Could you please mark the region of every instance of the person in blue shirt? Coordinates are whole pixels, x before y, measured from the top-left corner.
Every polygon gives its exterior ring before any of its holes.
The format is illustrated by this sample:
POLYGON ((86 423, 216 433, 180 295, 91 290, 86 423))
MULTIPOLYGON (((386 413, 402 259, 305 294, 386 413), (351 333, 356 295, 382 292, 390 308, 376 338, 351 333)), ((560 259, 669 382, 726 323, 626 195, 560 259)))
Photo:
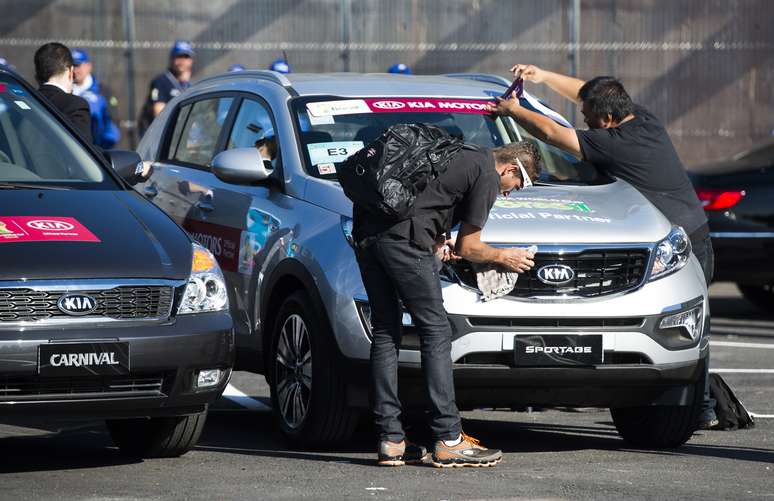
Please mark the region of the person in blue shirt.
POLYGON ((149 92, 142 110, 139 121, 139 132, 141 137, 156 117, 160 114, 166 104, 191 86, 191 77, 195 53, 190 42, 182 40, 176 40, 170 52, 170 61, 168 69, 154 78, 150 85, 149 92))
POLYGON ((403 63, 396 63, 388 68, 388 73, 397 74, 404 74, 409 75, 413 74, 411 68, 407 65, 403 63))
POLYGON ((120 130, 112 120, 110 113, 111 104, 114 109, 117 104, 114 97, 106 98, 99 82, 93 75, 93 66, 88 54, 84 49, 74 48, 71 52, 74 64, 73 94, 82 97, 88 102, 91 116, 91 129, 94 144, 105 149, 111 149, 120 139, 120 130))

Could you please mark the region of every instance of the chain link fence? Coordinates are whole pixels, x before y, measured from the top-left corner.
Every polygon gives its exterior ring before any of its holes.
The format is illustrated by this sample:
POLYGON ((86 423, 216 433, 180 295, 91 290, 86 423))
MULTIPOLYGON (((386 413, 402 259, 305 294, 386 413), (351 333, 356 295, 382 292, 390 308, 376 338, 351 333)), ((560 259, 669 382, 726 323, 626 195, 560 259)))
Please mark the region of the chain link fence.
MULTIPOLYGON (((774 71, 771 64, 774 56, 774 2, 763 0, 457 0, 163 0, 0 0, 0 56, 8 59, 30 81, 33 75, 32 56, 39 44, 54 40, 89 50, 97 77, 108 85, 118 99, 124 137, 145 98, 149 81, 166 67, 170 46, 175 38, 191 39, 197 52, 194 79, 221 72, 236 62, 251 68, 265 68, 275 59, 286 55, 295 72, 382 72, 397 61, 409 64, 417 75, 457 72, 484 72, 505 75, 513 63, 530 63, 567 74, 575 68, 582 79, 604 74, 620 77, 636 101, 648 107, 665 121, 684 163, 694 164, 727 156, 771 135, 774 128, 774 71), (134 37, 130 36, 125 22, 128 9, 134 14, 134 37), (133 78, 129 78, 130 54, 133 61, 133 78), (577 20, 581 26, 577 35, 572 27, 577 20)), ((568 117, 574 117, 573 108, 543 87, 528 88, 568 117)))

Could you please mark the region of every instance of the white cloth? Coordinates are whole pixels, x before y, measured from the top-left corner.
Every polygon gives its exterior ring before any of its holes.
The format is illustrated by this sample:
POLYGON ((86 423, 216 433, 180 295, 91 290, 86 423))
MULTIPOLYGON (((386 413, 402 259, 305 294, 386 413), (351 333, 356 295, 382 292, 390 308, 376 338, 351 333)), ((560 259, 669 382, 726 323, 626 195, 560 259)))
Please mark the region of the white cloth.
POLYGON ((490 301, 508 295, 515 287, 519 274, 489 263, 483 264, 473 263, 473 268, 476 273, 476 277, 478 288, 482 294, 482 301, 490 301))

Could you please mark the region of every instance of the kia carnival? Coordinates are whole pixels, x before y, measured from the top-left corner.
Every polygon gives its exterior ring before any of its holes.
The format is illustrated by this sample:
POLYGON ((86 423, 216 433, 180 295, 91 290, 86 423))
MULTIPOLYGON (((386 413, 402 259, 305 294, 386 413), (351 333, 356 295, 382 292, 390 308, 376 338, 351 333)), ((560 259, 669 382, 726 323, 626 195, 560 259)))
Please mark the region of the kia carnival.
MULTIPOLYGON (((336 181, 336 171, 343 161, 394 123, 430 122, 471 143, 490 148, 527 137, 511 120, 485 115, 485 104, 505 90, 499 79, 486 76, 427 77, 377 74, 282 75, 265 71, 247 71, 204 79, 170 103, 148 131, 139 148, 142 159, 154 162, 154 175, 137 188, 213 252, 224 270, 236 335, 238 366, 264 374, 270 385, 274 416, 284 434, 299 446, 334 444, 348 437, 368 402, 369 308, 351 245, 351 205, 336 181)), ((452 353, 458 404, 461 409, 534 405, 593 406, 609 408, 620 434, 631 443, 649 447, 672 447, 684 443, 693 431, 702 394, 704 365, 708 349, 706 285, 684 230, 674 226, 634 188, 539 142, 547 168, 536 186, 497 200, 483 233, 484 241, 501 246, 538 246, 535 269, 521 276, 507 297, 483 303, 468 262, 445 266, 442 283, 445 305, 453 330, 452 353)), ((422 403, 418 343, 409 314, 405 314, 400 361, 403 404, 422 403)), ((521 102, 567 126, 566 120, 526 93, 521 102)))
MULTIPOLYGON (((83 142, 62 116, 16 75, 0 67, 0 263, 0 418, 20 422, 32 417, 104 418, 114 442, 127 454, 144 457, 181 455, 195 445, 204 425, 208 405, 220 396, 229 378, 234 356, 233 331, 222 272, 210 251, 195 242, 165 214, 127 186, 99 153, 83 142)), ((135 152, 106 151, 116 171, 133 175, 140 159, 135 152)))

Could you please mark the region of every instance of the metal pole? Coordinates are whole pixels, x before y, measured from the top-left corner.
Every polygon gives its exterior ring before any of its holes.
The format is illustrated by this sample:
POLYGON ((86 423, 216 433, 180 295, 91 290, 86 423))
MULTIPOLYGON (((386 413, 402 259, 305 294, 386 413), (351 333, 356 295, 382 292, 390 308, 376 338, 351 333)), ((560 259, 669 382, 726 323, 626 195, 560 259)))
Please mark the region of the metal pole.
MULTIPOLYGON (((571 8, 568 11, 569 37, 570 41, 568 53, 568 57, 570 65, 570 75, 577 78, 579 73, 580 58, 579 56, 580 52, 579 48, 580 42, 580 19, 581 15, 580 4, 580 0, 572 0, 571 8)), ((568 104, 568 114, 570 121, 574 126, 576 120, 577 106, 573 103, 568 104)))
POLYGON ((341 34, 340 38, 343 46, 341 53, 342 65, 342 71, 347 72, 351 71, 350 58, 351 55, 349 46, 351 41, 351 34, 350 30, 351 20, 351 0, 340 0, 341 17, 340 21, 341 25, 341 34))
POLYGON ((122 5, 122 16, 124 23, 124 32, 125 40, 127 45, 125 53, 127 69, 127 120, 125 121, 130 149, 135 150, 137 143, 136 130, 137 132, 136 111, 135 80, 135 41, 136 37, 135 28, 135 21, 134 0, 123 0, 122 5))

